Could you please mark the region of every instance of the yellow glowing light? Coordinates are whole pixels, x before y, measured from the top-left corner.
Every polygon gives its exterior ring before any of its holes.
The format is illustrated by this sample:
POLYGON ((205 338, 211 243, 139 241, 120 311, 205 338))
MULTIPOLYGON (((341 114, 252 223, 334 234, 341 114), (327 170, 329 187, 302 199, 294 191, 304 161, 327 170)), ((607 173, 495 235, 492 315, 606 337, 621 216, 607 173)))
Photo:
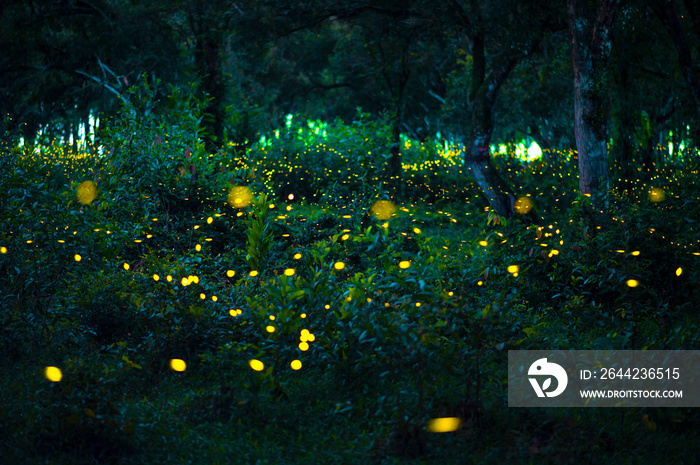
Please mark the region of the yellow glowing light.
POLYGON ((129 264, 128 263, 124 263, 123 266, 124 269, 128 271, 130 268, 129 264))
POLYGON ((422 233, 421 229, 420 229, 416 227, 416 228, 413 229, 413 232, 416 234, 420 234, 422 233))
POLYGON ((301 361, 297 360, 293 360, 290 365, 293 370, 299 370, 302 366, 302 365, 301 361))
POLYGON ((200 299, 204 300, 206 299, 206 295, 204 293, 200 293, 200 299))
POLYGON ((300 332, 300 334, 301 336, 306 338, 311 333, 307 330, 309 329, 302 329, 300 332))
POLYGON ((291 268, 289 268, 285 270, 284 273, 285 276, 293 276, 295 274, 295 270, 291 268))
POLYGON ((252 369, 256 371, 262 371, 264 368, 264 363, 260 361, 255 359, 251 359, 253 360, 250 360, 249 364, 252 369))
POLYGON ((626 281, 627 286, 631 288, 634 288, 638 286, 639 284, 640 283, 636 280, 634 279, 630 279, 626 281))
POLYGON ((231 270, 228 270, 226 273, 229 278, 234 276, 235 275, 235 271, 231 270))
POLYGON ((484 246, 482 247, 486 247, 488 244, 488 242, 484 240, 480 241, 479 240, 479 245, 484 246))
POLYGON ((514 207, 515 211, 520 214, 527 214, 531 210, 533 206, 532 201, 529 197, 521 197, 516 200, 514 207))
POLYGON ((200 244, 196 244, 195 249, 197 252, 201 251, 201 246, 200 244))
POLYGON ((430 432, 440 433, 456 431, 461 427, 462 421, 459 417, 447 417, 445 418, 439 418, 433 419, 428 422, 427 429, 430 432))
POLYGON ((228 203, 232 206, 236 208, 243 208, 247 206, 251 203, 252 199, 252 193, 248 187, 242 186, 235 186, 230 189, 228 195, 228 203))
POLYGON ((327 303, 324 307, 326 310, 330 309, 330 305, 328 304, 327 303))
POLYGON ((337 270, 341 270, 345 268, 345 264, 343 262, 339 261, 334 264, 334 268, 337 270))
POLYGON ((255 277, 259 274, 258 271, 254 270, 249 273, 250 278, 251 277, 255 277))
POLYGON ((420 307, 421 305, 421 303, 420 302, 416 302, 415 305, 416 307, 420 307))
POLYGON ((450 297, 454 295, 454 293, 455 292, 452 291, 448 292, 448 296, 450 296, 450 297))
POLYGON ((660 188, 652 188, 649 193, 649 200, 655 203, 665 200, 666 195, 664 190, 660 188))
POLYGON ((478 281, 477 284, 478 286, 482 286, 483 285, 483 281, 478 281))
POLYGON ((301 351, 307 351, 309 348, 309 344, 306 342, 300 342, 298 346, 301 351))
POLYGON ((6 254, 8 250, 7 248, 3 246, 4 247, 0 247, 0 253, 5 254, 6 254))
POLYGON ((183 372, 186 368, 186 364, 183 360, 179 359, 171 359, 170 362, 170 366, 172 370, 179 372, 183 372))
POLYGON ((74 260, 77 262, 79 262, 83 259, 82 258, 79 254, 75 254, 74 256, 74 260))
POLYGON ((681 267, 679 267, 676 271, 676 276, 680 276, 681 275, 683 271, 681 267))
POLYGON ((267 325, 269 326, 266 326, 266 331, 270 333, 273 333, 275 331, 275 327, 271 325, 267 325))
POLYGON ((302 254, 300 253, 296 253, 295 255, 294 253, 293 259, 297 260, 301 258, 302 256, 302 254))
POLYGON ((166 278, 167 281, 170 282, 171 282, 173 278, 172 277, 171 275, 167 275, 166 278))
POLYGON ((507 271, 510 273, 515 273, 519 272, 519 266, 517 265, 510 265, 512 266, 508 266, 507 271))
POLYGON ((315 335, 311 333, 309 333, 307 337, 308 341, 311 342, 315 341, 315 335))
POLYGON ((211 224, 213 222, 213 218, 212 217, 208 217, 207 220, 207 224, 211 224))
POLYGON ((92 181, 84 181, 78 186, 76 194, 79 202, 84 205, 89 204, 95 199, 97 192, 97 188, 96 184, 92 181))
POLYGON ((50 366, 45 368, 44 373, 45 377, 51 381, 53 382, 57 382, 61 381, 62 377, 62 373, 60 369, 56 367, 50 366))
POLYGON ((635 251, 631 252, 631 255, 634 256, 639 256, 640 254, 640 252, 638 251, 635 251))
POLYGON ((560 252, 556 249, 554 249, 551 251, 551 255, 558 255, 559 253, 560 252))
POLYGON ((154 274, 153 277, 154 281, 159 281, 160 278, 158 274, 154 274))
POLYGON ((186 278, 182 278, 181 282, 182 286, 187 286, 189 283, 188 279, 186 278))
POLYGON ((389 227, 389 223, 387 222, 386 222, 382 224, 382 228, 387 229, 389 227))
POLYGON ((305 313, 301 313, 303 314, 300 314, 300 318, 302 318, 302 319, 306 318, 307 315, 305 313))
POLYGON ((234 317, 238 315, 238 314, 237 310, 233 309, 230 309, 229 312, 230 315, 234 317))
POLYGON ((349 239, 350 236, 348 234, 344 234, 341 238, 341 240, 345 241, 349 239))
POLYGON ((288 200, 293 200, 294 198, 294 194, 289 194, 288 196, 288 200))
POLYGON ((272 322, 273 321, 277 318, 273 315, 270 315, 269 318, 272 322))
POLYGON ((399 267, 402 269, 406 269, 410 267, 410 261, 402 261, 399 263, 399 267))
POLYGON ((378 219, 384 221, 390 219, 394 215, 396 211, 396 207, 394 203, 390 201, 386 200, 379 200, 372 205, 370 209, 371 213, 378 219))
POLYGON ((200 283, 199 282, 199 278, 196 276, 189 276, 188 279, 190 282, 194 282, 196 284, 200 283))

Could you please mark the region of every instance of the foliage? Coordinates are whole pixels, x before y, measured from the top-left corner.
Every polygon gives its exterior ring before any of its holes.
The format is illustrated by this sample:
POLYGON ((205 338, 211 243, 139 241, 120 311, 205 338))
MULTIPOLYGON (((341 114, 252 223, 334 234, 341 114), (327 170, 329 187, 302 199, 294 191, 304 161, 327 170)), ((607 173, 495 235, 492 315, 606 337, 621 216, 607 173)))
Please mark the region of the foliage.
POLYGON ((598 229, 578 192, 570 151, 526 165, 505 154, 495 162, 541 214, 541 224, 496 220, 472 186, 464 182, 457 149, 404 139, 405 197, 390 197, 383 191, 380 164, 371 154, 387 154, 388 124, 359 115, 354 124, 291 124, 280 136, 251 147, 244 157, 232 147, 210 157, 198 141, 198 102, 174 92, 167 106, 155 105, 152 88, 133 88, 130 101, 105 133, 106 154, 77 157, 57 151, 32 152, 9 146, 2 149, 0 232, 0 350, 0 396, 13 400, 0 406, 0 455, 18 463, 216 463, 239 457, 242 462, 324 461, 341 463, 370 462, 463 463, 466 449, 474 462, 578 462, 691 461, 698 449, 690 432, 700 425, 696 412, 686 409, 511 411, 506 408, 507 349, 697 349, 700 330, 694 310, 698 302, 697 234, 698 184, 694 173, 668 166, 653 181, 637 180, 629 190, 610 192, 612 219, 598 229), (424 426, 433 417, 460 416, 463 428, 451 434, 429 433, 424 426), (78 188, 87 180, 97 184, 96 197, 88 202, 78 188), (41 370, 58 366, 64 378, 51 383, 41 370), (184 361, 184 371, 176 371, 170 360, 184 361))

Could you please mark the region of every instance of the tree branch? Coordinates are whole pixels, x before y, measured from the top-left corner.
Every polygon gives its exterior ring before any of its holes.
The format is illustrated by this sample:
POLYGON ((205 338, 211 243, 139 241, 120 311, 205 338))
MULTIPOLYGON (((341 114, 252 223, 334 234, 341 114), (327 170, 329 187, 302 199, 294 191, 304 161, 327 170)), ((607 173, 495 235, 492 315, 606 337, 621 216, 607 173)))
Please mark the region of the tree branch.
POLYGON ((75 70, 74 73, 82 75, 100 84, 115 95, 124 103, 128 103, 125 97, 122 96, 116 89, 97 77, 80 70, 75 70))

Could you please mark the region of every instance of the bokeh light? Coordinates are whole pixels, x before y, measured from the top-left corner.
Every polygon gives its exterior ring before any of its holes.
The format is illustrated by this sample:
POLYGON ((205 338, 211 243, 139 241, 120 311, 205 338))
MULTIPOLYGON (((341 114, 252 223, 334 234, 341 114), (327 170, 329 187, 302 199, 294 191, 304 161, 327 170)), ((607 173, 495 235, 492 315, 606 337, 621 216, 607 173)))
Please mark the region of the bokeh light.
POLYGON ((666 196, 665 192, 663 189, 654 187, 656 188, 652 188, 649 192, 649 200, 652 202, 657 203, 665 200, 666 196))
POLYGON ((436 418, 429 421, 427 425, 427 429, 429 432, 440 433, 456 431, 461 427, 462 421, 459 417, 446 417, 444 418, 436 418))
POLYGON ((78 186, 76 195, 79 202, 84 205, 90 204, 96 197, 97 193, 97 188, 96 184, 92 181, 84 181, 78 186))
POLYGON ((62 377, 62 373, 60 369, 56 367, 52 366, 47 366, 44 371, 44 374, 46 378, 53 382, 57 382, 61 381, 62 377))
POLYGON ((250 360, 249 364, 252 369, 256 371, 262 371, 264 368, 264 363, 260 361, 255 359, 251 359, 253 360, 250 360))
POLYGON ((186 369, 186 364, 183 360, 179 359, 171 359, 170 362, 170 366, 172 370, 179 372, 184 372, 186 369))
POLYGON ((228 203, 235 208, 243 208, 247 206, 251 203, 252 199, 252 193, 248 187, 242 186, 235 186, 230 189, 228 195, 228 203))
POLYGON ((396 211, 396 207, 394 203, 390 201, 386 200, 379 200, 372 205, 370 209, 371 213, 378 219, 383 221, 390 219, 394 215, 396 211))
POLYGON ((526 214, 532 209, 533 205, 532 200, 528 197, 521 197, 516 200, 514 207, 515 211, 520 214, 526 214))

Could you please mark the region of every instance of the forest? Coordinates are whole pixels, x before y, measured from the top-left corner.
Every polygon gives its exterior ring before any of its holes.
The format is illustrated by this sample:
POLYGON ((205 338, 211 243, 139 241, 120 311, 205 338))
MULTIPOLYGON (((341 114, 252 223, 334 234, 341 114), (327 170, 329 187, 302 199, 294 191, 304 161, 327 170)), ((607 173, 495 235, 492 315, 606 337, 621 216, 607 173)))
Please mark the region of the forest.
POLYGON ((594 405, 513 407, 511 355, 518 353, 675 351, 698 366, 700 345, 700 3, 696 0, 150 0, 13 0, 0 3, 0 434, 0 464, 275 464, 298 463, 442 464, 483 463, 542 464, 700 464, 698 378, 684 379, 686 402, 664 407, 621 402, 611 409, 594 405))

